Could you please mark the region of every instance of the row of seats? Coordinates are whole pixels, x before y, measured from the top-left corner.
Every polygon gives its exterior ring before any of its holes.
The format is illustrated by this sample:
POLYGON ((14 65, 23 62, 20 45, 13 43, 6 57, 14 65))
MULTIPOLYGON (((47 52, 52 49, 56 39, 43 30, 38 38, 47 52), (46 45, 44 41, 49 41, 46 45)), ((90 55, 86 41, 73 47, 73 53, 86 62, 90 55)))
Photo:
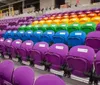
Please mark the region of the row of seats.
POLYGON ((4 35, 4 37, 5 39, 12 38, 13 40, 20 39, 23 41, 27 40, 31 40, 35 43, 42 41, 44 41, 48 43, 50 45, 54 43, 63 43, 68 44, 69 48, 70 47, 78 45, 84 45, 85 44, 85 40, 86 36, 85 32, 81 31, 74 31, 69 34, 67 31, 63 30, 59 31, 55 33, 54 31, 50 30, 47 31, 43 33, 43 31, 39 30, 34 32, 32 31, 25 31, 27 32, 23 31, 7 31, 4 35))
POLYGON ((50 74, 43 75, 36 79, 36 82, 35 79, 35 74, 33 69, 27 66, 21 66, 15 69, 14 62, 10 60, 6 60, 0 63, 0 85, 55 85, 55 81, 57 85, 66 85, 64 81, 58 77, 54 75, 50 74))
POLYGON ((95 23, 89 22, 87 23, 86 23, 82 25, 78 23, 70 24, 71 25, 63 24, 59 25, 53 24, 49 26, 50 25, 45 24, 41 26, 42 25, 37 25, 31 26, 33 25, 24 26, 26 25, 21 26, 18 30, 22 30, 26 31, 30 30, 35 31, 40 30, 44 31, 44 32, 48 30, 52 30, 56 32, 62 30, 67 30, 69 33, 74 31, 77 30, 81 30, 85 32, 87 34, 92 31, 95 31, 97 29, 95 28, 100 28, 100 27, 99 23, 97 26, 95 23))
MULTIPOLYGON (((32 25, 41 24, 39 25, 48 24, 49 25, 54 24, 58 24, 56 25, 63 24, 69 24, 78 23, 83 24, 89 22, 94 22, 96 24, 100 23, 100 16, 98 16, 91 18, 87 17, 79 18, 75 17, 70 19, 66 18, 56 19, 51 20, 53 19, 41 20, 37 20, 32 23, 32 25)), ((65 17, 67 17, 66 15, 65 17)))
POLYGON ((0 42, 0 52, 3 57, 4 55, 4 58, 19 59, 24 64, 26 64, 30 62, 35 66, 43 67, 44 70, 48 70, 54 73, 58 75, 60 75, 59 73, 57 74, 57 71, 63 71, 62 75, 68 75, 70 78, 71 74, 72 74, 82 78, 89 77, 91 84, 93 81, 91 80, 95 80, 95 83, 98 83, 100 72, 100 50, 96 55, 96 59, 95 56, 95 51, 91 47, 83 45, 72 47, 69 52, 68 50, 68 46, 64 44, 58 43, 59 44, 54 44, 49 47, 48 43, 44 42, 40 42, 35 44, 30 40, 26 41, 22 43, 22 42, 23 41, 19 40, 12 41, 12 39, 6 39, 4 42, 4 39, 1 39, 2 42, 0 42), (94 72, 94 68, 95 66, 95 70, 94 72), (54 72, 55 70, 56 72, 54 72))

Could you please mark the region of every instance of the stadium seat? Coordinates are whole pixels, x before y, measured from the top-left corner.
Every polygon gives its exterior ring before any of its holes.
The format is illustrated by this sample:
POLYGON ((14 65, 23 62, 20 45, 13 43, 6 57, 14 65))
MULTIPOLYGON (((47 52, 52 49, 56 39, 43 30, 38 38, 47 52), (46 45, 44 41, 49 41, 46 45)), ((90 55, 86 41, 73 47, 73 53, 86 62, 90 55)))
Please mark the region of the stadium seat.
POLYGON ((54 75, 50 74, 46 74, 46 75, 41 76, 36 80, 34 85, 46 85, 44 84, 49 85, 56 85, 54 84, 61 85, 66 85, 63 80, 62 80, 58 77, 54 75))
POLYGON ((80 18, 79 22, 81 23, 79 24, 84 24, 91 21, 89 17, 82 17, 84 18, 80 18))
POLYGON ((53 21, 51 20, 46 20, 46 24, 51 25, 53 21))
POLYGON ((81 26, 79 23, 72 23, 74 24, 70 24, 67 28, 67 30, 69 33, 77 30, 80 30, 81 26))
POLYGON ((4 61, 0 63, 0 85, 14 85, 12 84, 12 80, 14 69, 14 63, 10 60, 4 60, 4 61))
POLYGON ((26 31, 32 30, 34 26, 30 25, 26 26, 25 32, 26 31))
POLYGON ((4 40, 4 38, 0 38, 0 57, 4 56, 3 55, 4 43, 5 38, 4 40))
POLYGON ((3 37, 6 39, 11 38, 12 38, 12 31, 10 30, 6 32, 3 37))
POLYGON ((95 85, 99 85, 100 77, 100 51, 98 51, 96 55, 96 59, 94 63, 95 67, 94 79, 94 83, 95 85))
POLYGON ((29 54, 31 54, 29 52, 32 48, 34 44, 33 41, 29 40, 25 41, 21 44, 21 46, 18 50, 18 55, 21 59, 23 64, 30 65, 29 59, 30 60, 29 54))
POLYGON ((51 24, 48 28, 47 30, 53 30, 55 33, 57 30, 58 25, 54 24, 51 24))
POLYGON ((26 25, 24 25, 18 28, 20 29, 17 30, 22 31, 22 30, 25 31, 26 27, 26 25))
POLYGON ((19 39, 18 31, 12 31, 12 37, 10 37, 14 40, 19 39))
POLYGON ((98 25, 97 23, 96 30, 99 31, 100 31, 100 22, 98 25))
POLYGON ((61 68, 62 66, 63 68, 64 62, 64 58, 65 60, 67 53, 68 55, 68 46, 64 44, 59 43, 57 44, 53 44, 53 45, 49 47, 49 49, 45 54, 45 58, 46 62, 45 65, 46 69, 48 69, 49 70, 50 68, 50 72, 51 72, 58 75, 63 75, 63 72, 60 73, 62 74, 57 73, 57 71, 62 71, 61 68), (56 73, 55 71, 56 69, 56 73), (52 72, 52 70, 53 70, 53 71, 52 72))
POLYGON ((90 20, 93 22, 97 24, 100 23, 100 17, 98 16, 94 17, 90 20))
POLYGON ((83 45, 79 45, 81 46, 76 46, 71 48, 67 57, 66 61, 67 63, 66 64, 68 65, 67 69, 69 73, 69 77, 70 77, 70 73, 76 76, 83 78, 90 77, 89 81, 90 79, 89 83, 92 83, 93 81, 91 76, 92 74, 93 69, 93 65, 95 53, 93 49, 91 47, 83 45))
POLYGON ((29 38, 35 43, 40 42, 42 39, 43 31, 39 30, 37 31, 35 31, 32 36, 32 37, 29 38))
POLYGON ((35 75, 33 69, 27 66, 20 66, 22 67, 17 67, 19 68, 15 69, 13 76, 13 85, 33 85, 34 83, 35 78, 34 77, 35 75))
POLYGON ((61 19, 61 24, 68 24, 69 23, 69 19, 67 18, 63 19, 61 19))
POLYGON ((74 31, 70 33, 67 41, 69 47, 71 47, 79 45, 84 45, 85 44, 85 40, 86 36, 85 32, 81 31, 74 31))
POLYGON ((42 25, 40 30, 44 31, 43 32, 47 31, 49 26, 47 25, 49 24, 44 24, 42 25))
POLYGON ((92 22, 87 22, 89 23, 86 23, 81 26, 81 30, 85 32, 87 35, 90 31, 91 32, 96 30, 96 24, 92 22))
POLYGON ((69 20, 69 24, 78 23, 79 23, 79 18, 72 18, 69 20))
POLYGON ((67 41, 69 34, 67 31, 63 30, 56 32, 54 36, 53 37, 53 43, 63 43, 67 44, 67 41))
POLYGON ((19 39, 21 39, 23 41, 27 40, 27 38, 25 32, 26 31, 19 31, 18 33, 19 39))
POLYGON ((59 26, 58 24, 57 31, 63 30, 67 30, 68 25, 66 24, 60 24, 59 26))
POLYGON ((96 52, 100 50, 100 31, 96 31, 88 33, 87 38, 86 36, 86 41, 85 41, 87 46, 88 46, 92 47, 95 51, 96 52))
POLYGON ((53 42, 53 37, 55 33, 55 32, 51 30, 47 30, 49 31, 44 32, 42 36, 42 41, 44 41, 50 44, 54 43, 53 42))
POLYGON ((40 25, 36 24, 38 25, 34 25, 32 29, 33 33, 34 32, 40 29, 40 25))
POLYGON ((25 36, 27 40, 31 40, 31 38, 33 35, 34 34, 33 31, 30 30, 25 32, 25 36))
POLYGON ((10 38, 8 40, 7 38, 4 42, 4 46, 3 51, 4 58, 11 58, 11 52, 10 47, 12 43, 13 40, 10 38))
MULTIPOLYGON (((30 59, 33 63, 33 65, 34 63, 36 67, 36 65, 43 66, 45 62, 44 53, 48 51, 49 48, 49 44, 45 42, 39 42, 35 44, 33 48, 30 52, 30 59)), ((44 70, 44 69, 43 68, 43 70, 44 70)))
POLYGON ((21 58, 18 56, 18 52, 17 49, 20 49, 22 42, 22 40, 18 39, 16 40, 14 40, 11 45, 10 47, 11 53, 11 57, 14 61, 18 61, 18 58, 21 58))

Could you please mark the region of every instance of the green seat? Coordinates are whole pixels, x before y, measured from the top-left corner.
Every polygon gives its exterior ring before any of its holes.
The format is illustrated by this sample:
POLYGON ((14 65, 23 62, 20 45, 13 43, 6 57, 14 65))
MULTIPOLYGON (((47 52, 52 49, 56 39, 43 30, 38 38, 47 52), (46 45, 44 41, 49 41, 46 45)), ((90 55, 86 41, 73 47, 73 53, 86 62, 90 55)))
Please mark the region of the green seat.
POLYGON ((47 30, 49 26, 47 24, 43 24, 41 27, 41 29, 43 32, 47 31, 47 30))
POLYGON ((70 24, 67 28, 68 32, 70 33, 77 30, 80 30, 81 26, 79 23, 72 23, 74 24, 70 24))
POLYGON ((40 29, 40 25, 35 25, 32 27, 32 31, 36 31, 40 29))
POLYGON ((81 26, 81 30, 85 32, 87 35, 90 31, 91 32, 96 30, 96 24, 92 22, 87 22, 89 23, 86 23, 81 26))
POLYGON ((20 26, 18 30, 21 31, 25 31, 26 27, 26 25, 22 25, 24 26, 20 26))
POLYGON ((33 25, 30 25, 26 26, 25 32, 26 31, 32 30, 34 26, 33 25))
POLYGON ((68 25, 66 24, 61 24, 57 27, 57 31, 63 30, 67 30, 68 25))
POLYGON ((50 25, 47 29, 48 30, 52 30, 56 32, 57 32, 57 29, 58 25, 54 24, 50 25))

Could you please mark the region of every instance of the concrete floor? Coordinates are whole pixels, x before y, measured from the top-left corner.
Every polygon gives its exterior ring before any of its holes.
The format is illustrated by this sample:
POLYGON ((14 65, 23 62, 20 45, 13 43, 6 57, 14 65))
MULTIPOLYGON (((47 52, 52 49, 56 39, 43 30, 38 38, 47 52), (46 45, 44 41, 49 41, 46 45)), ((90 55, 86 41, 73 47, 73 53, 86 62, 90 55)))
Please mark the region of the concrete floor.
MULTIPOLYGON (((66 77, 63 77, 65 78, 61 78, 66 82, 66 85, 88 85, 88 84, 81 82, 71 79, 70 79, 66 77)), ((33 67, 32 68, 34 69, 35 73, 35 78, 37 78, 42 75, 47 74, 51 74, 48 72, 37 69, 33 67)), ((15 62, 15 66, 16 68, 22 65, 18 62, 15 62)), ((5 59, 0 59, 2 61, 5 59)))

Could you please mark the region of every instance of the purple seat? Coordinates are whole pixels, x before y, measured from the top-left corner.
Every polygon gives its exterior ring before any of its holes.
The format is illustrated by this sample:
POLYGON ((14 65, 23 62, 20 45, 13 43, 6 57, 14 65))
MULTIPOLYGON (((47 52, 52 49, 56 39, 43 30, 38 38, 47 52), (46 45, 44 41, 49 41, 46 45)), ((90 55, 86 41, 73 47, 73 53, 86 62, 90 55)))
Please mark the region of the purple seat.
POLYGON ((10 60, 6 60, 1 63, 0 64, 0 85, 13 85, 12 82, 12 78, 14 70, 14 63, 10 60))
POLYGON ((11 56, 10 47, 11 45, 13 40, 10 38, 8 40, 7 38, 4 42, 3 54, 5 58, 7 58, 11 57, 10 54, 11 56))
POLYGON ((83 45, 79 45, 81 46, 76 46, 70 49, 69 53, 66 60, 68 67, 72 70, 72 74, 73 74, 80 77, 85 77, 87 76, 83 73, 91 73, 93 69, 93 65, 95 53, 93 49, 91 47, 83 45))
POLYGON ((100 31, 96 31, 88 33, 87 37, 86 38, 86 45, 92 47, 95 51, 96 52, 100 50, 100 31))
POLYGON ((49 50, 45 53, 45 58, 48 66, 47 67, 49 66, 49 68, 60 71, 60 68, 64 65, 64 61, 66 57, 66 56, 68 53, 68 46, 64 44, 59 43, 57 44, 52 44, 54 45, 50 46, 49 50))
POLYGON ((95 82, 94 80, 95 85, 99 85, 98 82, 99 80, 100 82, 100 51, 98 51, 96 55, 96 59, 94 63, 95 67, 95 75, 94 77, 95 79, 94 78, 95 82))
POLYGON ((30 57, 31 61, 35 64, 41 65, 41 64, 44 60, 44 54, 49 48, 49 47, 48 43, 44 42, 39 42, 35 44, 33 48, 30 52, 30 57))
POLYGON ((54 75, 50 74, 46 74, 46 75, 41 76, 36 80, 34 85, 66 85, 64 81, 58 77, 54 75))
POLYGON ((100 31, 100 23, 99 23, 96 28, 97 31, 100 31))
POLYGON ((21 59, 23 64, 26 64, 23 62, 27 62, 29 59, 29 53, 30 55, 29 51, 32 50, 33 45, 34 45, 33 41, 29 40, 28 40, 26 41, 25 41, 22 43, 21 48, 18 49, 18 57, 19 55, 21 59))
POLYGON ((4 38, 0 38, 0 56, 3 56, 3 52, 4 46, 4 38))
POLYGON ((14 71, 13 78, 13 82, 14 80, 13 85, 33 85, 34 83, 35 78, 34 77, 34 73, 33 69, 27 66, 22 66, 18 68, 14 71))
POLYGON ((18 54, 17 48, 18 50, 21 46, 22 42, 22 40, 18 39, 14 41, 13 41, 10 47, 11 54, 11 58, 14 59, 19 57, 17 56, 18 54))

